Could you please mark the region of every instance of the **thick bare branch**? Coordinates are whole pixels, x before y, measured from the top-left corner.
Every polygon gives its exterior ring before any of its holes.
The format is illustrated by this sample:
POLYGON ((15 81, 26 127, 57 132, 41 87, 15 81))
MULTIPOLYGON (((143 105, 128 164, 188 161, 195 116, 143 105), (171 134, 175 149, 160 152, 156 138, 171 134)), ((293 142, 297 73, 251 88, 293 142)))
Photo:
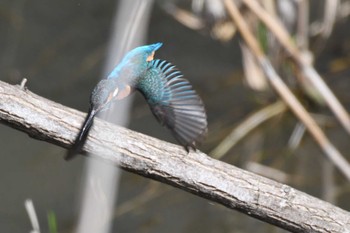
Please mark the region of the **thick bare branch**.
MULTIPOLYGON (((126 170, 166 183, 223 205, 293 232, 350 232, 350 214, 339 208, 280 183, 268 179, 240 169, 220 161, 215 160, 198 151, 187 154, 182 147, 175 145, 96 119, 95 124, 89 136, 84 150, 94 154, 96 158, 100 158, 119 166, 126 170)), ((69 147, 78 131, 83 119, 83 113, 79 112, 36 95, 19 87, 0 82, 0 119, 7 124, 27 133, 34 138, 47 141, 60 146, 69 147)))

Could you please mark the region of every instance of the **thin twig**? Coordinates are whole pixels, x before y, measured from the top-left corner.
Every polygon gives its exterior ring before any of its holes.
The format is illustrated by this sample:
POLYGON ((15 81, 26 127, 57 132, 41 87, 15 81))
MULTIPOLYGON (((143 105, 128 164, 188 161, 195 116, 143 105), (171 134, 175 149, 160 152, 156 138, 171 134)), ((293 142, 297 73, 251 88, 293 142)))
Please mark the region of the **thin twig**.
POLYGON ((299 49, 305 52, 309 49, 309 22, 309 1, 308 1, 300 0, 302 1, 297 1, 298 9, 298 16, 297 14, 298 21, 296 35, 296 43, 299 49))
MULTIPOLYGON (((236 24, 242 36, 256 57, 271 84, 281 97, 295 114, 303 123, 327 156, 344 175, 350 181, 350 165, 346 159, 341 154, 328 139, 321 129, 310 115, 278 75, 268 60, 264 55, 257 41, 249 29, 238 9, 233 2, 229 0, 225 0, 225 4, 230 15, 236 24)), ((311 67, 308 71, 312 71, 311 67)))
POLYGON ((294 150, 297 149, 302 139, 305 134, 305 125, 300 122, 297 122, 296 125, 288 142, 288 146, 290 150, 294 150))
POLYGON ((282 45, 290 54, 293 59, 300 68, 302 73, 319 92, 329 107, 333 112, 346 131, 350 134, 350 118, 348 113, 345 109, 314 68, 307 59, 302 56, 293 42, 291 37, 279 21, 269 14, 261 7, 257 1, 253 0, 243 0, 249 9, 257 15, 274 34, 279 41, 282 45))
POLYGON ((27 79, 25 78, 23 78, 20 84, 20 88, 23 90, 27 89, 26 88, 27 79))
POLYGON ((242 122, 236 127, 234 129, 225 139, 220 142, 221 143, 209 153, 213 158, 220 159, 233 147, 243 138, 250 132, 258 126, 264 122, 281 113, 286 110, 286 105, 281 101, 279 101, 266 107, 256 112, 250 116, 242 122))
POLYGON ((318 36, 318 40, 316 40, 316 44, 315 49, 316 52, 321 50, 327 40, 330 36, 333 30, 338 15, 337 15, 340 3, 340 1, 338 0, 325 0, 324 3, 324 9, 322 22, 317 22, 313 23, 313 28, 315 28, 314 24, 315 25, 317 25, 318 31, 313 33, 313 36, 318 36))
POLYGON ((34 206, 34 205, 31 199, 27 199, 24 204, 30 220, 33 230, 30 231, 30 233, 40 233, 40 228, 39 223, 34 206))
POLYGON ((336 204, 337 197, 336 196, 336 192, 337 188, 335 180, 335 172, 334 165, 327 160, 326 159, 322 159, 322 185, 322 195, 323 199, 331 203, 336 204))

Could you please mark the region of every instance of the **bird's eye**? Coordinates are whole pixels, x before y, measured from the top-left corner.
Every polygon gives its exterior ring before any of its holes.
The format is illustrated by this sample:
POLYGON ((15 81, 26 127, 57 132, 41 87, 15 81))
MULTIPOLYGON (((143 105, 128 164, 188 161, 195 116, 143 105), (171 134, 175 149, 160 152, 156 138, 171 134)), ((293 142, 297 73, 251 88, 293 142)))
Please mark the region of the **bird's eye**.
POLYGON ((112 96, 115 97, 118 93, 119 89, 117 88, 116 88, 113 93, 112 96))

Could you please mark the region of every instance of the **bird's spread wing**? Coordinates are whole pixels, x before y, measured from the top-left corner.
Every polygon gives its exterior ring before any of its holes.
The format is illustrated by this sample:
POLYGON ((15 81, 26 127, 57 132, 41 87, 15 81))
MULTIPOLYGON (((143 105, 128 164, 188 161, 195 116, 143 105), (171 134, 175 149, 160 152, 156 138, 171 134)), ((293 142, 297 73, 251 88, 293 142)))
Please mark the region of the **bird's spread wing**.
POLYGON ((136 88, 143 94, 150 106, 153 113, 159 122, 169 128, 175 137, 187 150, 191 147, 195 149, 197 143, 200 143, 203 139, 207 131, 207 119, 204 107, 202 101, 193 89, 189 82, 184 78, 180 71, 176 69, 174 65, 166 61, 158 60, 149 61, 149 66, 144 76, 140 78, 136 88))

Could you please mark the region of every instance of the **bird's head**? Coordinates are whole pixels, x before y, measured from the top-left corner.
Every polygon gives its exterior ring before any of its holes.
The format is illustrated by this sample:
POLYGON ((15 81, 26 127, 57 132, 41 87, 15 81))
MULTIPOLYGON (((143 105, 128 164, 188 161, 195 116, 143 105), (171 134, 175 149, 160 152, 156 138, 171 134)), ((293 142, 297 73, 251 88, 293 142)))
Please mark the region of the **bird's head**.
POLYGON ((92 92, 91 94, 90 101, 91 106, 92 106, 96 113, 104 109, 111 101, 112 100, 117 96, 119 91, 118 86, 116 80, 106 79, 102 79, 96 86, 92 92))
POLYGON ((134 80, 140 76, 147 68, 147 65, 149 61, 153 60, 154 55, 156 50, 162 46, 162 43, 158 42, 160 43, 156 43, 135 48, 127 53, 122 60, 113 70, 108 76, 108 79, 121 79, 128 82, 132 84, 134 80))
POLYGON ((145 63, 149 61, 153 60, 154 55, 156 50, 158 50, 162 45, 161 41, 160 43, 156 43, 148 45, 138 47, 130 51, 125 57, 126 61, 135 64, 140 64, 145 63))

